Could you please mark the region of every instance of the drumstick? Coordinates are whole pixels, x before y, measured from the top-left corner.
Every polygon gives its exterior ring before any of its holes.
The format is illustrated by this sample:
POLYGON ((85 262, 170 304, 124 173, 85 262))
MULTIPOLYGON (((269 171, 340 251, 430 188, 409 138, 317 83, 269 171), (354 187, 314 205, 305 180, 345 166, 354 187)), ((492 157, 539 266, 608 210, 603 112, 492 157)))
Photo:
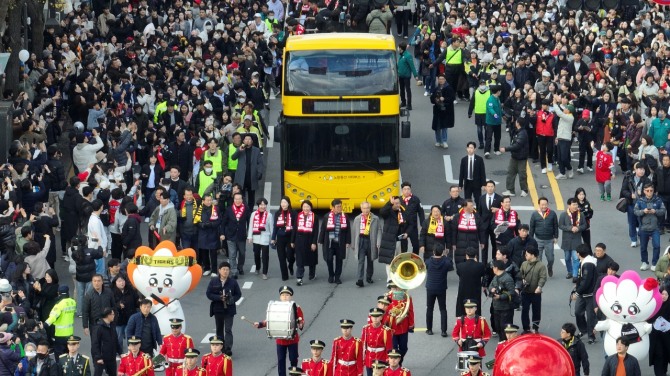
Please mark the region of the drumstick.
POLYGON ((242 318, 240 319, 249 323, 253 326, 255 326, 255 323, 249 320, 244 316, 239 317, 242 318))

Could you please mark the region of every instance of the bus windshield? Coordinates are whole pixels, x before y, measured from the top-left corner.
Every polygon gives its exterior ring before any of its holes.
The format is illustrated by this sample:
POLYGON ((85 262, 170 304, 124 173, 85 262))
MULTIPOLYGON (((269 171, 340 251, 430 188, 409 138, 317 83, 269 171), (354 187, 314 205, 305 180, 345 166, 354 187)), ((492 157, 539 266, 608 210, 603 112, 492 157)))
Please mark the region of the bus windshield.
POLYGON ((368 170, 379 171, 399 168, 398 153, 398 129, 397 118, 391 117, 377 117, 341 118, 289 118, 284 129, 286 133, 286 143, 283 147, 287 150, 285 170, 308 172, 314 170, 368 170))
POLYGON ((317 51, 292 51, 286 54, 286 95, 321 96, 342 96, 394 94, 398 93, 395 52, 387 50, 321 50, 317 51))

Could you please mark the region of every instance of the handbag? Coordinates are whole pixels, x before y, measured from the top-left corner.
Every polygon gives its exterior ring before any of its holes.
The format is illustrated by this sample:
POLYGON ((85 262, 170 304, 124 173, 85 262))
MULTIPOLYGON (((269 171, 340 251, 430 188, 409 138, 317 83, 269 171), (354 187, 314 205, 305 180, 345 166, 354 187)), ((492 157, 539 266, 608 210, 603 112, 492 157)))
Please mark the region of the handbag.
POLYGON ((616 206, 615 204, 617 210, 623 213, 627 213, 627 209, 628 203, 626 198, 621 198, 616 202, 616 206))

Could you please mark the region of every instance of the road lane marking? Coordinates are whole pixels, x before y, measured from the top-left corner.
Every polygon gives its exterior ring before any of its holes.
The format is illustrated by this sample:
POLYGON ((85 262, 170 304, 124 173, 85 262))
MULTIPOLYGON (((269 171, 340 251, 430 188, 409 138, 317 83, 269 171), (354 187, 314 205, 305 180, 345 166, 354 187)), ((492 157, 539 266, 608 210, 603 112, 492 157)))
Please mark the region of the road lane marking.
POLYGON ((256 270, 256 266, 254 265, 256 264, 252 265, 250 269, 250 273, 254 273, 256 270))
POLYGON ((264 145, 268 148, 272 148, 274 141, 273 143, 274 130, 275 126, 269 126, 268 129, 268 136, 266 140, 266 145, 264 145))
POLYGON ((454 179, 452 165, 451 160, 451 156, 449 155, 443 155, 444 165, 445 171, 445 175, 447 183, 458 184, 459 182, 458 180, 454 179))
POLYGON ((253 283, 254 282, 248 281, 247 282, 243 282, 245 283, 243 284, 242 289, 250 289, 252 287, 253 283))
POLYGON ((235 306, 240 306, 242 302, 243 302, 245 298, 243 297, 241 297, 235 304, 237 305, 235 306))
POLYGON ((564 201, 562 196, 560 190, 558 183, 556 179, 553 171, 547 171, 547 177, 553 193, 556 206, 556 210, 559 212, 565 210, 564 201))
POLYGON ((200 343, 203 344, 209 343, 209 338, 216 335, 216 333, 207 333, 201 341, 200 343))
POLYGON ((264 184, 264 193, 263 191, 264 197, 267 201, 269 207, 271 200, 272 186, 272 182, 267 182, 267 180, 264 184))
MULTIPOLYGON (((539 209, 538 200, 538 194, 535 182, 532 173, 532 168, 531 164, 527 160, 526 169, 527 179, 527 183, 531 201, 534 209, 539 209)), ((515 210, 519 210, 516 207, 515 210)))

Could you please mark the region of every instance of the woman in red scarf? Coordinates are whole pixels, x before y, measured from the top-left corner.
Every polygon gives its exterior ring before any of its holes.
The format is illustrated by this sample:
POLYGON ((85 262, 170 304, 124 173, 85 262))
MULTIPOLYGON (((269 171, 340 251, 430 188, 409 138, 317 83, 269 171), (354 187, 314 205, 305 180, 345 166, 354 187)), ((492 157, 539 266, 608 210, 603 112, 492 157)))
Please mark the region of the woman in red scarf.
POLYGON ((211 195, 208 194, 203 197, 202 205, 197 210, 194 218, 194 222, 198 227, 198 258, 202 264, 203 271, 203 275, 211 275, 216 276, 217 260, 217 249, 219 246, 219 242, 218 238, 221 219, 218 214, 219 212, 215 205, 213 205, 213 200, 211 195))
POLYGON ((298 286, 302 286, 305 267, 309 267, 309 280, 313 280, 315 277, 316 266, 318 263, 317 243, 319 230, 318 222, 318 218, 312 210, 312 203, 308 200, 303 200, 301 207, 302 211, 297 214, 296 219, 296 229, 293 233, 292 238, 292 246, 295 250, 295 255, 297 268, 296 275, 298 286))
POLYGON ((281 198, 279 210, 275 213, 271 244, 273 248, 276 248, 282 277, 282 281, 288 280, 290 275, 294 274, 293 266, 295 261, 295 252, 291 244, 291 240, 295 225, 296 213, 292 210, 290 200, 287 196, 281 198))
POLYGON ((256 274, 259 274, 262 266, 262 280, 268 280, 267 276, 269 257, 269 249, 270 239, 272 232, 273 216, 267 209, 268 201, 264 198, 259 198, 256 202, 258 209, 252 213, 247 238, 248 242, 253 244, 253 248, 256 270, 256 274))

